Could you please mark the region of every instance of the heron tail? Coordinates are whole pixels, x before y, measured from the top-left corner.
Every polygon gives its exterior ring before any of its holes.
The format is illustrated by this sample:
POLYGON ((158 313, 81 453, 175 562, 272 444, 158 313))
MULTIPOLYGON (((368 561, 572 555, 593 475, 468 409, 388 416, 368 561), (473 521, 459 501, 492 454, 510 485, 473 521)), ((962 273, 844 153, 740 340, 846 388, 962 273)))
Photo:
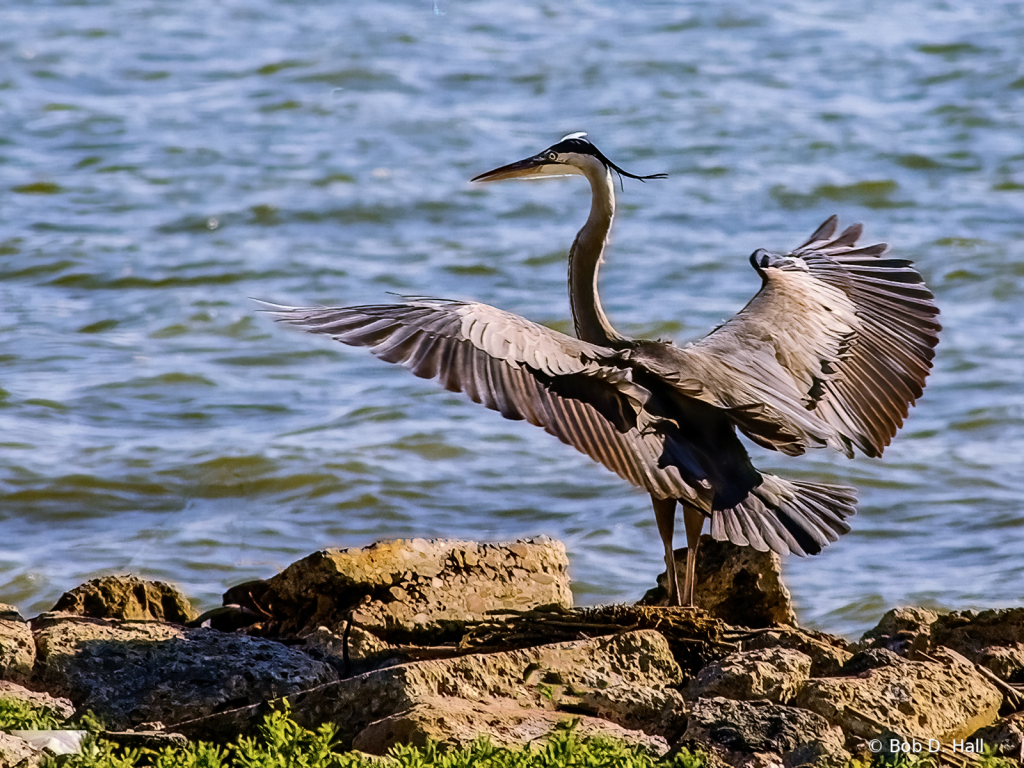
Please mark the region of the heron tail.
POLYGON ((717 540, 726 540, 741 546, 750 546, 759 551, 771 550, 781 554, 793 553, 801 556, 819 554, 822 548, 850 530, 846 519, 855 514, 856 495, 853 488, 788 480, 769 474, 763 474, 763 481, 739 504, 726 510, 716 510, 712 513, 711 534, 717 540))

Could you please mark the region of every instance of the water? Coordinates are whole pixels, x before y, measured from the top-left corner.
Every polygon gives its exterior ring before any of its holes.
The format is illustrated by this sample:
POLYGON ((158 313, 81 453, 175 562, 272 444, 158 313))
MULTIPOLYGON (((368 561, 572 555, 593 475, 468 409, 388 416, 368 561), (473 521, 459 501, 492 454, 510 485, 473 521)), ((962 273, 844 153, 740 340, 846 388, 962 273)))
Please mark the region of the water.
POLYGON ((540 150, 571 130, 586 130, 610 158, 634 173, 669 172, 667 182, 627 183, 602 288, 606 310, 627 334, 693 339, 741 307, 760 285, 745 257, 757 247, 792 248, 834 211, 917 262, 939 299, 945 330, 925 397, 883 459, 850 461, 821 452, 796 460, 753 449, 759 466, 791 476, 857 485, 862 499, 854 531, 817 558, 787 561, 788 578, 805 624, 856 635, 892 605, 915 603, 954 609, 1020 604, 1023 594, 1024 336, 1024 10, 1017 4, 786 2, 764 12, 745 3, 477 2, 334 3, 246 2, 14 2, 0 10, 0 596, 32 615, 87 577, 124 570, 175 581, 207 607, 231 584, 271 574, 312 550, 404 535, 499 540, 544 533, 567 542, 579 603, 636 599, 661 569, 658 535, 646 497, 538 429, 512 422, 355 350, 278 327, 256 312, 248 296, 296 304, 378 302, 395 293, 479 299, 567 331, 565 253, 586 213, 589 192, 579 179, 472 187, 468 177, 540 150))

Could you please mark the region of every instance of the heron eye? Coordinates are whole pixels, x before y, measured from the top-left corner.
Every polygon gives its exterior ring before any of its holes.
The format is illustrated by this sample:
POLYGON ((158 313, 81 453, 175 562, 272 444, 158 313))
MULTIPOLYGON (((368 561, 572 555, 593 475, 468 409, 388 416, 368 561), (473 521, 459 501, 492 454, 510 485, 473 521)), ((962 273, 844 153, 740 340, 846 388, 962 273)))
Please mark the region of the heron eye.
POLYGON ((551 151, 547 153, 547 159, 553 161, 557 158, 557 154, 555 152, 551 151))

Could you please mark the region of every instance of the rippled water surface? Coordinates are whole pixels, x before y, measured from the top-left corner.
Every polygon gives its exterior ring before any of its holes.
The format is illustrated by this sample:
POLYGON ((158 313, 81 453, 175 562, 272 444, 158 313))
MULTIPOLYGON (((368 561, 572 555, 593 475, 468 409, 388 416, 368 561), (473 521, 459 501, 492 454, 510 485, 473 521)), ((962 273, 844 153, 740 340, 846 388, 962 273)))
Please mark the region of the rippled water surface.
POLYGON ((0 597, 32 615, 86 577, 126 570, 174 581, 209 607, 229 584, 267 575, 318 547, 362 545, 387 536, 440 536, 499 540, 544 533, 566 541, 580 603, 636 599, 661 570, 660 545, 647 497, 535 427, 513 423, 355 349, 274 326, 247 297, 297 304, 378 302, 394 293, 480 299, 568 331, 564 257, 588 207, 589 191, 580 179, 472 187, 471 176, 538 151, 572 130, 586 130, 610 158, 635 173, 669 172, 667 182, 627 182, 602 287, 606 309, 626 334, 693 339, 741 307, 760 284, 745 257, 757 247, 793 248, 832 212, 916 261, 940 301, 945 329, 926 395, 882 460, 850 460, 821 453, 793 460, 753 448, 759 466, 794 476, 857 485, 862 500, 854 531, 817 558, 787 561, 788 579, 807 624, 855 634, 898 603, 932 604, 951 609, 1019 604, 1024 596, 1024 395, 1024 58, 1024 10, 1016 3, 790 1, 763 12, 747 3, 433 2, 18 2, 0 11, 0 597))

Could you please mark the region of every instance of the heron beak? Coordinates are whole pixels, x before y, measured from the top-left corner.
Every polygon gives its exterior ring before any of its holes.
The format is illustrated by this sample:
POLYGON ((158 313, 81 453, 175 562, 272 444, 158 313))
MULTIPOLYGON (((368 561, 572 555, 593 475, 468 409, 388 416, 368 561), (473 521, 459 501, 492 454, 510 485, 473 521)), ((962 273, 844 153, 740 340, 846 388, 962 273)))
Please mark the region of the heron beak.
POLYGON ((479 175, 470 180, 474 182, 485 182, 509 179, 556 175, 551 171, 559 171, 557 175, 564 175, 565 172, 560 170, 563 166, 550 163, 542 156, 536 156, 503 166, 479 175))
POLYGON ((564 163, 553 163, 541 154, 515 163, 511 163, 471 178, 470 181, 499 181, 509 178, 542 178, 554 176, 570 176, 581 173, 579 169, 564 163))

